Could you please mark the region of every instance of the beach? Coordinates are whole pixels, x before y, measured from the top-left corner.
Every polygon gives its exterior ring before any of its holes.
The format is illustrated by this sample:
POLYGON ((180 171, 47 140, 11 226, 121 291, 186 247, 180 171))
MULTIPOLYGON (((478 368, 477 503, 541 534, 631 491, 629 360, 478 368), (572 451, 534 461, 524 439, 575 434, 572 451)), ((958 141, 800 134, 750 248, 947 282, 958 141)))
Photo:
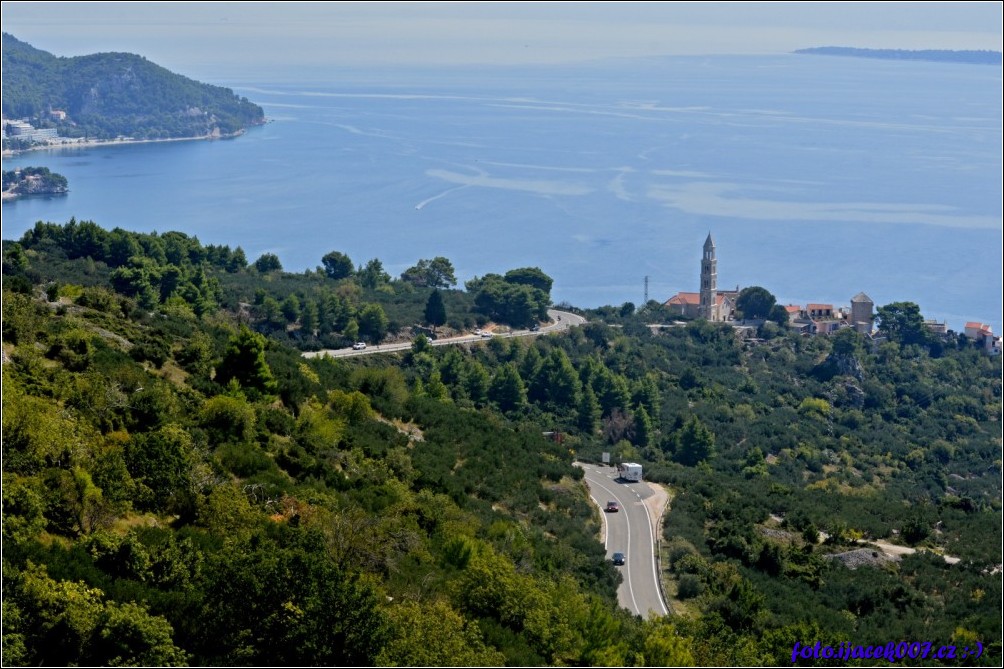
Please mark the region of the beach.
POLYGON ((61 141, 35 145, 26 149, 14 150, 4 149, 2 153, 4 159, 29 152, 74 149, 84 149, 96 147, 115 145, 138 144, 189 141, 223 139, 233 138, 242 135, 244 130, 229 134, 222 134, 217 131, 206 135, 190 137, 151 139, 142 139, 120 138, 108 140, 75 139, 61 138, 61 141))

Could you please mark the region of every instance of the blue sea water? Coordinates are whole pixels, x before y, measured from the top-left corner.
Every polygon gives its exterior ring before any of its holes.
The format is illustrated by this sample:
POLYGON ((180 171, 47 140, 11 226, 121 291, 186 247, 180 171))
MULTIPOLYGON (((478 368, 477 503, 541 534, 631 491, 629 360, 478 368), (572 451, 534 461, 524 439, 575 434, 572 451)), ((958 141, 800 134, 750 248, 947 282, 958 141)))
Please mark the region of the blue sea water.
POLYGON ((251 260, 265 252, 277 253, 287 270, 313 269, 330 250, 344 251, 359 265, 377 256, 395 276, 421 258, 448 256, 461 279, 527 265, 539 266, 555 279, 553 298, 581 306, 642 302, 646 275, 651 299, 665 300, 680 290, 697 290, 701 244, 710 231, 717 245, 719 287, 764 285, 784 303, 845 305, 861 290, 879 304, 914 300, 925 314, 959 330, 971 319, 1002 326, 1002 71, 1000 67, 788 55, 782 56, 635 59, 546 68, 337 71, 305 81, 222 83, 262 105, 270 122, 234 140, 160 143, 29 153, 3 160, 3 168, 41 164, 68 177, 72 192, 63 197, 27 199, 3 204, 3 238, 16 239, 37 220, 64 222, 72 216, 133 230, 181 230, 207 242, 242 246, 251 260))

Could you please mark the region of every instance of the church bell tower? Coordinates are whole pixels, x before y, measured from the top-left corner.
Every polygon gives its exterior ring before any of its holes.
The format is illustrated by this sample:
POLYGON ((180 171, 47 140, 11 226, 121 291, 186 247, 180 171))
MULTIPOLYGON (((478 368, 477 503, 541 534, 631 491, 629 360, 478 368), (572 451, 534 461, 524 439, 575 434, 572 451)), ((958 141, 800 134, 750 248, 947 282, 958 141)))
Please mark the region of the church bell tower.
POLYGON ((710 232, 704 244, 701 265, 701 280, 699 316, 709 321, 719 321, 717 302, 717 263, 715 253, 715 245, 710 232))

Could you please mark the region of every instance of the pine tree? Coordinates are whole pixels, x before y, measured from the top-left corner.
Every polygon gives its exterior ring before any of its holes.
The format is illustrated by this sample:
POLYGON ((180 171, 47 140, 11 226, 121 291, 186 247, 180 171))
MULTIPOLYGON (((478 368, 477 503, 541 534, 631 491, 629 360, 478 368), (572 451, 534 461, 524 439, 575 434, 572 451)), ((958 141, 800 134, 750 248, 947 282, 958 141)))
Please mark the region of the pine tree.
POLYGON ((434 370, 430 375, 425 386, 425 393, 427 397, 441 401, 445 401, 449 399, 449 392, 442 380, 439 370, 434 370))
POLYGON ((498 405, 501 411, 507 412, 523 407, 526 402, 526 389, 517 369, 513 363, 508 363, 501 368, 492 380, 489 390, 489 398, 498 405))
POLYGON ((301 304, 298 298, 295 294, 290 294, 281 304, 281 310, 283 315, 289 323, 294 323, 300 318, 302 309, 301 304))
POLYGON ((226 385, 230 380, 236 380, 242 388, 268 394, 276 392, 277 385, 265 358, 266 338, 260 334, 253 332, 246 326, 241 326, 240 331, 229 340, 224 358, 217 367, 215 380, 222 385, 226 385))
POLYGON ((474 360, 470 362, 464 375, 464 384, 468 398, 478 407, 484 406, 487 403, 490 383, 490 377, 484 367, 480 362, 474 360))
POLYGON ((681 430, 674 435, 675 449, 675 459, 684 465, 693 466, 714 456, 715 436, 696 416, 691 416, 683 426, 681 430))
POLYGON ((652 444, 654 428, 650 417, 644 406, 640 406, 635 413, 634 417, 635 431, 635 443, 640 447, 646 447, 652 444))
POLYGON ((556 348, 549 353, 542 367, 540 374, 544 380, 544 388, 546 400, 558 410, 571 409, 577 406, 580 383, 574 368, 564 350, 556 348))
POLYGON ((309 335, 313 335, 318 326, 319 320, 319 311, 317 303, 312 300, 308 300, 304 304, 300 318, 302 330, 309 335))
POLYGON ((578 408, 577 423, 579 428, 584 432, 590 435, 594 434, 598 427, 601 413, 601 408, 595 394, 587 384, 584 388, 581 394, 578 408))

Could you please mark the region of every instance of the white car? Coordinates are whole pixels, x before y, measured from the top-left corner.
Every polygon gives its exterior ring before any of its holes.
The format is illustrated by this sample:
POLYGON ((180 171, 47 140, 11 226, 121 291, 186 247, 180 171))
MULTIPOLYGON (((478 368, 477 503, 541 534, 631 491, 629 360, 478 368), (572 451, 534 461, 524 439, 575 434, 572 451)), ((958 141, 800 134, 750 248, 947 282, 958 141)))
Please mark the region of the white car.
POLYGON ((352 348, 354 350, 362 350, 366 349, 366 344, 363 342, 358 342, 354 344, 353 343, 352 348))

